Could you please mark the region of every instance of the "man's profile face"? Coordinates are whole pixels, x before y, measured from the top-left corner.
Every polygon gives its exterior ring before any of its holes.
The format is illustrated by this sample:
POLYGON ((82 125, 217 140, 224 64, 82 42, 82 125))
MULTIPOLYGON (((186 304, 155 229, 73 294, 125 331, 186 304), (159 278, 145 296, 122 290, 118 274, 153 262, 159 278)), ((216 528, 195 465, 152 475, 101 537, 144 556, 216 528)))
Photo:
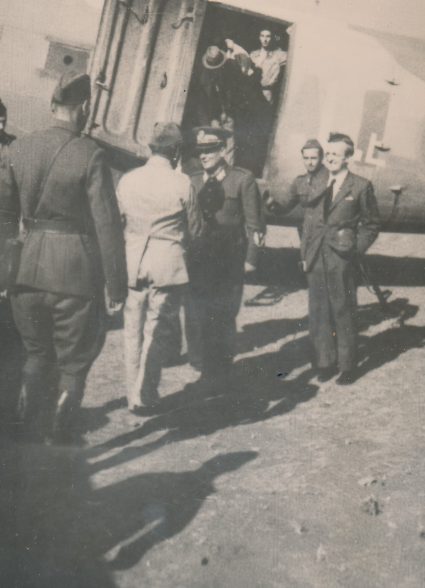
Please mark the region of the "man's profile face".
POLYGON ((1 132, 5 131, 6 127, 7 117, 3 116, 0 116, 0 132, 1 132))
POLYGON ((222 148, 209 152, 202 152, 198 155, 202 166, 205 171, 211 171, 217 168, 223 158, 224 154, 224 150, 222 148))
POLYGON ((262 30, 260 33, 259 39, 262 47, 266 49, 270 46, 272 38, 272 36, 271 31, 266 30, 262 30))
POLYGON ((326 166, 331 173, 335 174, 341 171, 347 167, 349 158, 346 154, 347 146, 345 142, 341 141, 334 142, 328 143, 326 150, 325 163, 326 166))
POLYGON ((322 158, 320 154, 320 150, 316 148, 308 148, 303 150, 302 155, 304 164, 306 171, 310 173, 314 173, 318 169, 322 162, 322 158))

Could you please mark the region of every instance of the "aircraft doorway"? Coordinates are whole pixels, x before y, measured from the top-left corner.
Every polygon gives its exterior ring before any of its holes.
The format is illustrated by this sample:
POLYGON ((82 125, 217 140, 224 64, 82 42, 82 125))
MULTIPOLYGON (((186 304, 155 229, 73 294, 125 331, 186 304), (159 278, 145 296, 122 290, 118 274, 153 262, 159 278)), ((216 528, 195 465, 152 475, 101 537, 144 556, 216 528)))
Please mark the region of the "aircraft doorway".
MULTIPOLYGON (((200 37, 183 119, 183 128, 186 132, 193 127, 206 125, 221 126, 233 131, 233 138, 228 141, 226 148, 226 157, 229 163, 250 169, 258 179, 262 177, 276 118, 284 87, 289 36, 287 30, 290 24, 232 9, 220 4, 208 4, 200 37)), ((195 163, 189 158, 184 166, 190 171, 195 163)))

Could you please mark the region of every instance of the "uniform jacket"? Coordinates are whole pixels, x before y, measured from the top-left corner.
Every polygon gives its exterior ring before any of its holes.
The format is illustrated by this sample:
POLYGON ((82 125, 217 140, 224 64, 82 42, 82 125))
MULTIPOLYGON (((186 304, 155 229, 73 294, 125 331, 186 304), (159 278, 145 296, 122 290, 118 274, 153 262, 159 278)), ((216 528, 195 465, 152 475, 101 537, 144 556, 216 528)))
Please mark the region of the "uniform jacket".
POLYGON ((0 134, 0 257, 3 253, 4 247, 6 239, 17 236, 19 225, 18 227, 19 205, 13 197, 11 189, 11 178, 8 177, 8 168, 10 160, 9 155, 9 146, 17 137, 6 133, 0 134))
POLYGON ((287 198, 281 202, 272 202, 273 210, 280 214, 288 214, 295 206, 300 205, 303 209, 305 213, 309 213, 312 209, 317 199, 320 198, 327 186, 329 171, 322 165, 313 173, 308 173, 297 176, 291 185, 287 198))
POLYGON ((340 258, 350 260, 356 252, 363 255, 377 237, 379 230, 379 213, 376 200, 371 182, 349 171, 339 190, 335 195, 329 210, 328 219, 324 221, 323 208, 324 198, 320 197, 321 189, 326 190, 327 183, 323 177, 314 192, 310 193, 310 201, 307 205, 309 212, 305 215, 301 248, 301 254, 306 263, 306 270, 310 271, 322 246, 333 252, 340 258))
POLYGON ((36 215, 39 220, 58 221, 75 228, 68 232, 49 230, 29 230, 24 243, 16 284, 46 291, 86 297, 91 297, 98 293, 101 280, 105 279, 109 295, 114 299, 124 299, 126 291, 125 257, 122 230, 110 171, 105 162, 104 153, 92 139, 79 136, 77 130, 71 123, 56 121, 51 128, 33 133, 14 142, 9 148, 10 165, 1 172, 2 200, 13 204, 19 201, 21 214, 24 219, 33 219, 40 196, 40 187, 51 160, 59 145, 69 138, 74 138, 58 156, 45 185, 43 201, 36 215))
POLYGON ((169 160, 154 154, 145 165, 124 175, 118 185, 117 192, 119 205, 125 224, 126 254, 129 286, 134 288, 138 279, 147 279, 159 287, 185 284, 188 280, 186 261, 186 248, 190 237, 195 238, 200 235, 202 228, 202 217, 190 184, 188 176, 172 169, 169 160))
MULTIPOLYGON (((225 165, 224 169, 225 173, 224 179, 220 183, 224 193, 224 203, 208 224, 204 250, 211 256, 218 257, 221 263, 231 262, 236 259, 244 261, 248 243, 248 252, 247 259, 253 263, 256 249, 253 239, 253 232, 264 233, 266 229, 262 213, 260 194, 254 177, 252 173, 242 168, 225 165)), ((192 176, 192 184, 197 195, 199 194, 204 185, 204 173, 200 172, 192 176)))

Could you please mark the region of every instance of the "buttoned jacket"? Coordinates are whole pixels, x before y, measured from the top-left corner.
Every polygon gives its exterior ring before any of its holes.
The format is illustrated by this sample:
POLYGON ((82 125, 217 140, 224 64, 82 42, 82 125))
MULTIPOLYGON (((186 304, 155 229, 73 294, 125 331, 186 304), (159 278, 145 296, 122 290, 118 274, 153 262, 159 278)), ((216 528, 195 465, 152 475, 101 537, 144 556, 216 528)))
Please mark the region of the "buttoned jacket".
POLYGON ((117 300, 124 299, 126 292, 125 255, 121 223, 110 171, 106 164, 105 155, 93 139, 79 135, 75 126, 69 122, 56 121, 53 126, 45 130, 35 132, 17 140, 9 148, 9 162, 0 172, 0 184, 1 200, 6 203, 16 222, 19 213, 24 219, 36 219, 44 221, 57 221, 74 228, 70 231, 46 230, 29 230, 24 242, 17 280, 18 285, 51 292, 88 297, 97 296, 105 280, 110 297, 117 300), (59 146, 69 139, 73 140, 58 154, 45 184, 42 202, 39 207, 40 189, 52 159, 59 146))
POLYGON ((355 253, 364 254, 378 235, 380 221, 378 208, 372 184, 368 180, 349 171, 339 190, 333 197, 327 217, 324 216, 324 198, 319 196, 322 187, 326 190, 327 182, 315 191, 316 196, 310 195, 309 213, 305 215, 301 247, 301 254, 306 263, 307 272, 311 269, 321 248, 326 246, 327 252, 334 253, 337 257, 350 261, 355 253))
MULTIPOLYGON (((205 238, 205 248, 210 250, 212 254, 216 250, 221 257, 225 256, 230 262, 233 257, 244 257, 248 245, 247 260, 255 265, 256 259, 256 249, 253 239, 254 232, 265 233, 266 228, 262 211, 261 197, 253 173, 243 168, 226 165, 224 167, 224 177, 220 183, 224 192, 224 202, 222 208, 215 214, 213 225, 211 229, 210 236, 205 238)), ((191 176, 192 184, 196 194, 199 194, 205 183, 203 171, 191 176)))

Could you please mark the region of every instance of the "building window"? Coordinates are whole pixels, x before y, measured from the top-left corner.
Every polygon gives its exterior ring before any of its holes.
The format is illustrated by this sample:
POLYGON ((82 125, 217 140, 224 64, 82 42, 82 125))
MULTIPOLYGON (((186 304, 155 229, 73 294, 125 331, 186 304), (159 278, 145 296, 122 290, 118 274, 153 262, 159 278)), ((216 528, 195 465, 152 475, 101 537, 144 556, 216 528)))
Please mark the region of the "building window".
POLYGON ((81 73, 85 73, 87 70, 90 54, 89 50, 72 46, 56 41, 52 41, 50 40, 45 64, 44 73, 53 76, 60 76, 68 70, 72 70, 81 73))

